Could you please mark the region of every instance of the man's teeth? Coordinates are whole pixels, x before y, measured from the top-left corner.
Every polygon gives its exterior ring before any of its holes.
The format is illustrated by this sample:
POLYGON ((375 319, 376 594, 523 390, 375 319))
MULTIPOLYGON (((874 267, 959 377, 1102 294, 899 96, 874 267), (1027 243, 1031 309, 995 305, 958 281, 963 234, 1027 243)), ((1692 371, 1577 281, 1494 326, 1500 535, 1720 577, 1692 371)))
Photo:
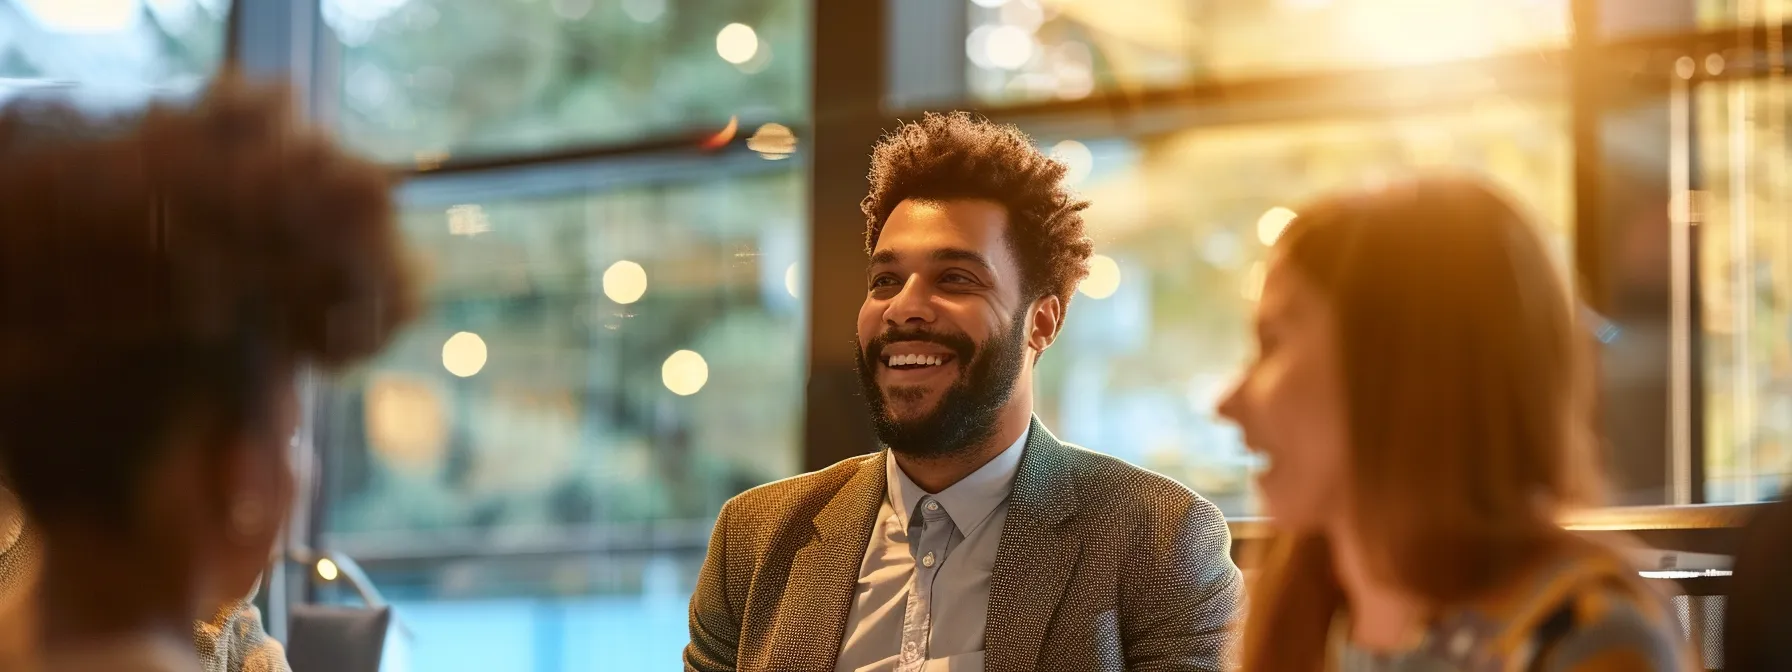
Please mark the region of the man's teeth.
POLYGON ((889 358, 888 366, 932 366, 941 364, 943 360, 939 355, 906 354, 904 355, 894 355, 889 358))

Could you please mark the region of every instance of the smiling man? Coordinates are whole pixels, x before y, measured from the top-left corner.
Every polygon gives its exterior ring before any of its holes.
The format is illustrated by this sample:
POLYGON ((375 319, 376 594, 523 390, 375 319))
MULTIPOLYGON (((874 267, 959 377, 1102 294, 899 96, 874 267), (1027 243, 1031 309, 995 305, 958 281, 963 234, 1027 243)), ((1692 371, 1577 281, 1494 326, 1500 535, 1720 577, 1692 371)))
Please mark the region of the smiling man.
POLYGON ((928 115, 888 136, 875 151, 865 212, 870 260, 858 323, 860 377, 876 433, 886 450, 746 492, 723 506, 691 606, 691 641, 683 656, 687 670, 898 672, 1074 670, 1222 670, 1241 590, 1225 524, 1217 508, 1177 483, 1110 457, 1061 443, 1033 416, 1033 368, 1058 335, 1092 250, 1080 213, 1087 206, 1062 185, 1066 168, 1042 155, 1020 131, 958 114, 928 115))

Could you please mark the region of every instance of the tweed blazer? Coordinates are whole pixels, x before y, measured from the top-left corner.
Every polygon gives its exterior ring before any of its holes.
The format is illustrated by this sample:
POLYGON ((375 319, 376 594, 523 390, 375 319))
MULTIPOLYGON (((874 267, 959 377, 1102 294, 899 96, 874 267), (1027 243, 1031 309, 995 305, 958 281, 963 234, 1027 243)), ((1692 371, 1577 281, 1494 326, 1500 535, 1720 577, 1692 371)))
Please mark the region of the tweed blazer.
MULTIPOLYGON (((986 671, 1201 671, 1225 669, 1242 596, 1240 573, 1229 557, 1230 536, 1219 509, 1180 484, 1114 458, 1059 442, 1035 418, 1018 470, 991 577, 984 643, 986 671)), ((684 653, 685 670, 696 672, 746 671, 831 672, 835 667, 864 555, 886 487, 882 452, 846 460, 823 470, 755 488, 727 502, 719 516, 690 606, 691 640, 684 653)))

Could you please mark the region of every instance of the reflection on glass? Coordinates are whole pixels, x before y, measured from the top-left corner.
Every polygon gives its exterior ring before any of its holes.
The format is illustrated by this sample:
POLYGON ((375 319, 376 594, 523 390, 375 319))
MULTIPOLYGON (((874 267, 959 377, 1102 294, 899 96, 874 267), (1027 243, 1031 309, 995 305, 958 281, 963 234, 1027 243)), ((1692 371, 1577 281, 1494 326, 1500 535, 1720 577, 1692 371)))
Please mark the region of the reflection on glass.
POLYGON ((1249 310, 1262 281, 1264 223, 1286 225, 1280 211, 1327 190, 1361 186, 1408 171, 1444 167, 1485 174, 1527 204, 1545 224, 1566 268, 1572 180, 1565 113, 1557 108, 1506 103, 1487 103, 1459 113, 1362 121, 1339 121, 1198 129, 1147 139, 1078 139, 1091 154, 1091 172, 1082 192, 1093 201, 1087 219, 1103 261, 1071 305, 1062 337, 1042 360, 1036 387, 1038 413, 1064 439, 1108 452, 1181 480, 1234 516, 1258 514, 1248 483, 1248 459, 1234 431, 1212 414, 1213 405, 1250 353, 1249 310))
POLYGON ((1768 80, 1704 86, 1697 91, 1699 174, 1709 195, 1699 233, 1701 258, 1700 297, 1703 307, 1706 498, 1714 502, 1757 501, 1781 496, 1785 479, 1792 474, 1792 233, 1786 225, 1792 215, 1786 203, 1792 194, 1792 156, 1787 153, 1788 92, 1784 81, 1768 80))
POLYGON ((611 192, 447 205, 414 203, 405 214, 405 230, 429 262, 431 311, 373 366, 348 376, 327 393, 318 438, 326 454, 324 545, 360 560, 410 633, 411 669, 453 672, 500 670, 646 670, 676 659, 687 637, 685 608, 716 510, 735 493, 798 471, 806 325, 793 270, 805 250, 801 171, 778 170, 611 192), (475 209, 481 226, 464 226, 475 209))
MULTIPOLYGON (((680 652, 688 640, 688 600, 705 553, 702 547, 671 552, 569 555, 538 557, 514 555, 422 564, 384 563, 366 569, 391 604, 409 637, 406 669, 433 672, 485 672, 523 670, 538 672, 638 672, 677 668, 680 652)), ((333 585, 321 597, 355 605, 354 597, 333 585)))
POLYGON ((781 172, 602 193, 481 203, 490 230, 471 237, 452 233, 454 206, 415 205, 404 216, 407 232, 429 261, 431 311, 375 365, 348 378, 330 396, 320 439, 331 453, 328 534, 344 552, 373 548, 374 555, 428 553, 447 544, 506 542, 552 546, 572 536, 614 532, 618 524, 693 528, 700 548, 710 519, 728 496, 797 471, 805 331, 802 303, 789 292, 788 270, 804 253, 799 173, 781 172))
POLYGON ((222 60, 228 0, 14 0, 0 4, 0 81, 0 89, 31 83, 80 83, 84 93, 131 98, 160 93, 184 94, 196 91, 222 60))
POLYGON ((1605 0, 1598 3, 1600 22, 1603 36, 1620 38, 1642 35, 1680 33, 1735 27, 1780 25, 1792 17, 1792 3, 1787 0, 1605 0))
POLYGON ((665 0, 589 1, 323 0, 324 19, 342 45, 340 130, 364 151, 394 161, 437 160, 442 156, 524 153, 569 145, 628 141, 647 136, 724 128, 732 119, 791 122, 804 120, 808 65, 808 2, 794 0, 669 3, 665 0))
POLYGON ((1568 0, 1268 0, 1261 2, 1183 2, 1179 0, 1135 0, 1124 4, 1097 0, 978 0, 967 4, 970 19, 966 47, 969 86, 974 99, 995 102, 1079 99, 1099 90, 1132 90, 1181 84, 1191 80, 1228 79, 1338 68, 1407 65, 1475 57, 1528 48, 1565 46, 1569 29, 1568 0))

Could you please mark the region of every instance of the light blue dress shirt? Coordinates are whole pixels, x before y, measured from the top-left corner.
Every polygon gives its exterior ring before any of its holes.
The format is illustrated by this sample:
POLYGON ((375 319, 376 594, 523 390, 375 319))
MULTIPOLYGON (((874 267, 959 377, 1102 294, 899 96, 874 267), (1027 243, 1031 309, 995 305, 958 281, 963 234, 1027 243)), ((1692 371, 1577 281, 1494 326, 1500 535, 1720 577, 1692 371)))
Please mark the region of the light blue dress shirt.
POLYGON ((1008 501, 1028 435, 1025 431, 1018 440, 979 469, 939 493, 928 493, 912 482, 886 450, 886 497, 865 553, 835 672, 980 672, 983 668, 983 640, 990 579, 1007 513, 1008 501))

